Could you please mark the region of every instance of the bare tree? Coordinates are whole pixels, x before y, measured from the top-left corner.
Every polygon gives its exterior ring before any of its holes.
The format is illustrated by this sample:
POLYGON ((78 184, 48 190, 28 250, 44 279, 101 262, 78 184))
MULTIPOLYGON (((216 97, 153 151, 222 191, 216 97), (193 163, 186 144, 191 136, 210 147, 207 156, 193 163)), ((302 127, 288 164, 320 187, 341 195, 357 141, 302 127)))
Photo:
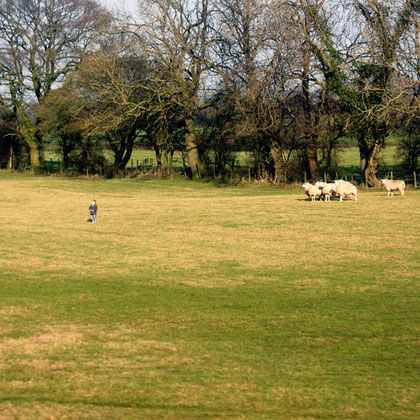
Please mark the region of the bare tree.
POLYGON ((238 117, 237 135, 255 139, 252 144, 258 156, 258 176, 266 176, 267 172, 273 170, 273 179, 275 183, 285 171, 290 154, 297 144, 296 137, 292 132, 296 122, 290 107, 294 91, 296 76, 294 71, 296 63, 294 51, 297 28, 293 19, 293 10, 282 2, 266 2, 258 0, 243 0, 229 1, 221 0, 218 5, 219 17, 221 23, 218 46, 219 67, 224 73, 223 79, 227 90, 231 94, 238 117))
MULTIPOLYGON (((310 40, 305 36, 300 41, 301 67, 302 108, 303 136, 306 149, 306 154, 311 178, 316 179, 320 177, 318 158, 318 142, 319 134, 318 130, 319 114, 314 112, 314 108, 311 93, 313 89, 311 81, 314 77, 313 53, 310 40)), ((313 22, 311 15, 314 10, 320 10, 325 2, 325 0, 300 0, 299 5, 297 8, 297 13, 303 34, 307 34, 312 36, 313 28, 313 22)))
POLYGON ((1 62, 1 80, 8 93, 2 105, 15 110, 18 118, 19 130, 29 147, 32 169, 37 170, 42 164, 42 137, 38 128, 39 119, 31 114, 29 104, 41 102, 44 97, 48 95, 54 85, 60 83, 65 77, 80 61, 82 53, 96 43, 98 33, 109 19, 103 8, 95 0, 0 0, 0 40, 1 62))
POLYGON ((67 82, 67 89, 70 88, 74 103, 80 104, 74 114, 84 131, 88 136, 100 135, 105 137, 114 157, 108 176, 123 170, 130 159, 134 145, 139 129, 143 127, 142 119, 145 118, 145 112, 149 107, 150 103, 147 92, 151 84, 149 77, 147 61, 141 57, 124 52, 108 47, 106 50, 93 54, 85 58, 77 70, 72 73, 67 82))
POLYGON ((39 128, 44 135, 57 139, 57 146, 56 150, 63 160, 63 168, 66 172, 70 167, 70 155, 76 148, 78 143, 83 135, 82 128, 76 117, 76 113, 80 105, 74 99, 72 90, 69 87, 65 86, 58 89, 53 89, 43 100, 39 110, 39 116, 41 120, 39 128))
POLYGON ((162 108, 162 116, 165 109, 170 106, 169 101, 179 110, 185 129, 185 143, 188 160, 193 176, 203 172, 204 168, 198 151, 195 127, 195 118, 200 111, 210 105, 210 100, 216 87, 205 83, 210 74, 211 66, 210 47, 213 41, 212 17, 213 11, 213 0, 200 0, 193 2, 186 0, 158 0, 141 3, 140 11, 144 16, 144 21, 138 24, 138 31, 143 49, 161 71, 160 83, 156 83, 155 87, 161 89, 158 96, 165 98, 162 108))
POLYGON ((403 0, 391 3, 387 1, 367 0, 353 3, 358 32, 353 35, 353 42, 348 38, 346 51, 341 50, 330 21, 326 17, 323 9, 311 9, 311 14, 318 37, 306 32, 307 39, 311 44, 321 65, 327 88, 339 94, 352 110, 352 129, 358 138, 360 154, 361 170, 365 172, 369 183, 375 186, 381 184, 377 177, 380 152, 386 138, 394 128, 387 106, 389 95, 395 86, 393 82, 396 71, 397 51, 403 37, 416 13, 415 9, 418 5, 418 0, 403 0))

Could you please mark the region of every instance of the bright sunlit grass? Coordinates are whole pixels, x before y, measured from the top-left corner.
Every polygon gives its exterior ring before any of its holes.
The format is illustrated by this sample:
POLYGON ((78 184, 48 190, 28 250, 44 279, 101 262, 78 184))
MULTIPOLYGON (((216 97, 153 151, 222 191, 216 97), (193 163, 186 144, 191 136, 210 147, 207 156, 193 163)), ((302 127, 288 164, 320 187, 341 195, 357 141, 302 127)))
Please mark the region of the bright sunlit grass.
POLYGON ((418 418, 418 342, 420 235, 419 219, 420 191, 408 190, 405 197, 387 198, 384 190, 360 191, 358 203, 348 200, 310 203, 299 189, 223 187, 183 180, 73 179, 0 173, 0 216, 2 221, 0 259, 0 418, 134 418, 191 419, 214 418, 283 419, 300 418, 418 418), (99 201, 98 224, 89 223, 88 205, 92 199, 99 201))

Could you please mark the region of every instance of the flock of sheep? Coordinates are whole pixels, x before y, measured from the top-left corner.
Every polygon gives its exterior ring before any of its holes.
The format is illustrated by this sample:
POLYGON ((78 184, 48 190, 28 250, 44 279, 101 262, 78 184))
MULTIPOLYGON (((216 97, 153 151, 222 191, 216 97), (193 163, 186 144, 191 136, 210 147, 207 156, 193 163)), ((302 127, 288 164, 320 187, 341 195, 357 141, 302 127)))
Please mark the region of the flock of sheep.
MULTIPOLYGON (((310 199, 313 203, 317 198, 323 198, 329 202, 332 196, 339 196, 341 202, 345 196, 351 196, 357 202, 357 195, 358 191, 356 186, 348 181, 340 180, 336 180, 334 183, 318 182, 311 184, 307 182, 301 185, 310 199)), ((388 192, 388 196, 393 195, 394 191, 400 191, 403 197, 406 186, 404 180, 395 180, 381 179, 382 183, 388 192)))

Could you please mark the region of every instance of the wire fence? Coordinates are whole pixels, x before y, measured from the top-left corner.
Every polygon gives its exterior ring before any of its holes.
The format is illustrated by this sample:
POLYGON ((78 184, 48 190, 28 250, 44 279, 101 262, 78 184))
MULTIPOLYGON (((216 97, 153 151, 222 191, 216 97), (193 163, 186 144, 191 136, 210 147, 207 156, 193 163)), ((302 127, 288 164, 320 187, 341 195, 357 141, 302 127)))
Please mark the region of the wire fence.
MULTIPOLYGON (((322 169, 320 175, 322 180, 326 182, 341 179, 360 185, 367 185, 367 179, 366 174, 361 171, 359 167, 352 165, 347 167, 337 168, 328 172, 322 169)), ((401 179, 417 188, 420 184, 420 171, 415 171, 408 173, 401 165, 387 166, 383 165, 379 167, 378 173, 380 178, 395 179, 401 179)), ((237 159, 222 176, 227 179, 239 179, 245 182, 251 183, 260 178, 255 167, 244 165, 237 159)), ((131 159, 123 172, 127 175, 135 173, 147 173, 156 174, 158 170, 158 166, 153 158, 148 157, 144 159, 131 159)), ((285 171, 278 177, 277 182, 284 185, 293 184, 301 182, 313 181, 308 178, 306 173, 302 172, 301 174, 294 172, 291 174, 285 171)), ((64 172, 63 160, 56 160, 52 159, 44 161, 45 169, 48 174, 64 172)), ((97 170, 91 168, 86 170, 86 175, 98 174, 103 176, 101 167, 97 170)), ((0 160, 0 168, 4 169, 8 169, 10 164, 10 160, 0 160)), ((220 177, 216 170, 214 165, 207 173, 214 178, 220 177)), ((173 171, 176 173, 185 173, 184 166, 174 165, 173 171)), ((66 169, 69 171, 78 171, 77 165, 71 165, 66 169)), ((30 170, 30 165, 25 169, 30 170)))

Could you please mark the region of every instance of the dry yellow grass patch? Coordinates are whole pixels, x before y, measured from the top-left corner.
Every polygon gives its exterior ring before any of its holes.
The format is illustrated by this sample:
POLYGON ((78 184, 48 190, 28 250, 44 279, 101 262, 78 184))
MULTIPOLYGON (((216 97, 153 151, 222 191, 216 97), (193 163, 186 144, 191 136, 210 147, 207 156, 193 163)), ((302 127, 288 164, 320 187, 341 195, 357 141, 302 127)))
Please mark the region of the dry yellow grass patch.
POLYGON ((14 403, 8 402, 4 403, 0 403, 0 420, 23 420, 27 419, 50 420, 68 420, 91 419, 111 419, 138 418, 142 418, 143 414, 134 409, 116 406, 102 407, 97 405, 81 404, 77 404, 71 402, 67 403, 57 403, 46 401, 41 402, 30 403, 14 403))
POLYGON ((0 310, 0 318, 6 322, 8 322, 18 317, 22 317, 25 318, 31 316, 33 312, 40 308, 40 305, 17 306, 8 305, 10 306, 3 306, 0 310))
POLYGON ((20 356, 29 356, 34 357, 42 355, 46 355, 50 353, 79 346, 83 341, 83 333, 73 326, 57 326, 53 327, 42 328, 44 332, 35 332, 31 337, 9 338, 4 338, 0 343, 0 355, 4 358, 11 356, 9 355, 20 356))

